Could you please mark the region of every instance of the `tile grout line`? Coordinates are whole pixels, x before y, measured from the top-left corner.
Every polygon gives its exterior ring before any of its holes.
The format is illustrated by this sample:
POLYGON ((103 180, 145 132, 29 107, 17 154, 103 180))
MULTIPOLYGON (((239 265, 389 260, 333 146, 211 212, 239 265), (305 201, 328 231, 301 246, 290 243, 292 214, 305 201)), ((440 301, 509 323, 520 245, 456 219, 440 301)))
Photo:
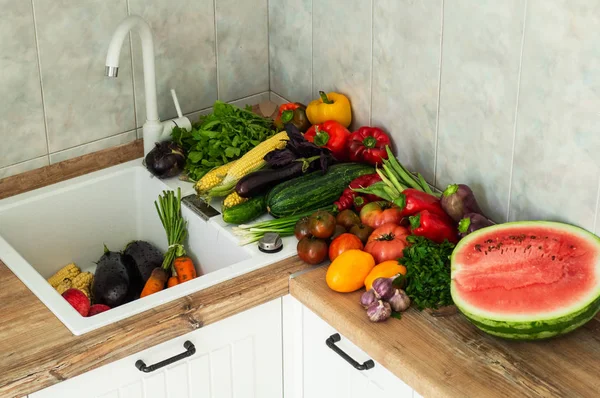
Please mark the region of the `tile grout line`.
MULTIPOLYGON (((131 32, 128 33, 129 38, 128 42, 130 47, 131 73, 131 77, 133 94, 134 116, 134 124, 136 132, 136 138, 138 138, 138 134, 137 129, 138 129, 137 114, 137 109, 138 105, 136 99, 136 92, 135 73, 133 47, 133 41, 131 32)), ((127 16, 131 15, 130 4, 130 0, 126 0, 126 8, 127 16)))
POLYGON ((66 151, 74 149, 85 146, 86 145, 93 144, 102 141, 114 138, 118 136, 123 135, 134 132, 136 133, 136 140, 137 138, 137 129, 139 128, 135 128, 129 130, 110 135, 111 136, 104 137, 80 144, 73 146, 61 149, 57 151, 49 153, 49 155, 52 155, 60 153, 66 151))
POLYGON ((314 0, 311 0, 311 85, 309 98, 313 97, 314 89, 314 0))
POLYGON ((267 61, 267 75, 268 79, 267 83, 267 91, 270 91, 271 87, 271 77, 270 58, 271 60, 270 53, 270 30, 271 32, 270 25, 270 0, 266 0, 267 6, 267 61))
POLYGON ((213 4, 214 16, 213 15, 214 24, 215 46, 214 44, 215 51, 215 55, 216 77, 216 81, 217 99, 219 100, 221 99, 220 88, 220 81, 218 48, 218 40, 217 17, 217 3, 216 5, 217 0, 213 0, 213 4))
POLYGON ((47 117, 46 110, 46 106, 44 96, 41 61, 40 50, 38 37, 36 15, 35 11, 34 0, 31 0, 32 17, 33 23, 34 36, 36 48, 36 54, 39 77, 40 85, 40 91, 43 117, 47 150, 46 154, 48 165, 50 164, 50 156, 49 139, 47 117))
POLYGON ((511 159, 509 175, 508 197, 507 202, 506 218, 505 221, 509 222, 510 218, 511 202, 515 156, 516 140, 517 131, 518 113, 521 81, 522 77, 522 69, 524 45, 526 28, 526 24, 528 0, 525 0, 523 15, 523 27, 520 52, 517 89, 514 115, 513 136, 512 142, 511 159))
POLYGON ((441 104, 441 96, 442 74, 443 47, 444 29, 444 12, 445 4, 444 0, 442 0, 441 5, 441 9, 440 24, 441 28, 440 33, 440 43, 439 62, 438 85, 437 107, 436 114, 436 125, 434 143, 434 154, 433 185, 437 187, 438 182, 437 179, 437 167, 438 163, 439 141, 440 112, 441 104))
POLYGON ((593 229, 593 233, 598 234, 600 233, 600 231, 596 231, 596 227, 600 210, 600 177, 599 175, 598 182, 597 197, 594 218, 594 223, 592 227, 593 229))
POLYGON ((373 124, 372 120, 373 102, 373 78, 374 72, 373 68, 374 64, 374 1, 376 0, 371 0, 371 30, 370 28, 371 34, 371 51, 370 58, 371 56, 370 74, 370 93, 369 116, 369 125, 372 126, 373 124))
MULTIPOLYGON (((39 156, 29 159, 15 163, 1 167, 0 170, 0 171, 13 167, 22 165, 26 163, 40 159, 47 158, 49 157, 49 154, 46 154, 39 156)), ((3 178, 5 177, 0 177, 0 181, 3 178)))

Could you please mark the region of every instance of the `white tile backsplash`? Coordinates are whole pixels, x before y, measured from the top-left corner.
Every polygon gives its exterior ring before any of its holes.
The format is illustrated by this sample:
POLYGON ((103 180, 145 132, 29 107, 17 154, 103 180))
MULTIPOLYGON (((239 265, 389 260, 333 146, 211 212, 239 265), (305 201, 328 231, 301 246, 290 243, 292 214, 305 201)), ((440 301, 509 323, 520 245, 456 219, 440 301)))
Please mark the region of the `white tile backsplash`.
POLYGON ((47 153, 47 146, 43 114, 41 91, 36 46, 32 7, 30 1, 0 0, 0 59, 0 136, 2 144, 0 146, 0 168, 38 157, 47 153))
POLYGON ((113 32, 121 20, 127 16, 127 0, 86 1, 82 2, 67 0, 34 0, 41 70, 41 75, 49 148, 51 153, 111 136, 135 128, 131 60, 128 42, 124 43, 120 60, 119 77, 115 79, 104 76, 106 54, 113 32))
POLYGON ((441 188, 452 181, 471 184, 486 212, 499 221, 539 218, 569 221, 600 233, 600 131, 600 48, 596 40, 600 18, 600 3, 593 0, 566 1, 518 0, 497 1, 439 0, 250 0, 242 2, 231 0, 107 0, 103 1, 43 0, 0 0, 0 123, 0 178, 139 137, 145 116, 144 99, 138 39, 133 35, 133 54, 128 40, 123 47, 119 79, 103 78, 104 57, 113 29, 127 13, 139 13, 149 21, 155 34, 159 110, 163 120, 175 116, 168 89, 176 88, 184 112, 194 119, 208 111, 216 98, 243 106, 269 99, 278 103, 289 101, 310 102, 319 90, 343 92, 353 103, 354 127, 369 124, 382 126, 392 134, 399 159, 441 188))

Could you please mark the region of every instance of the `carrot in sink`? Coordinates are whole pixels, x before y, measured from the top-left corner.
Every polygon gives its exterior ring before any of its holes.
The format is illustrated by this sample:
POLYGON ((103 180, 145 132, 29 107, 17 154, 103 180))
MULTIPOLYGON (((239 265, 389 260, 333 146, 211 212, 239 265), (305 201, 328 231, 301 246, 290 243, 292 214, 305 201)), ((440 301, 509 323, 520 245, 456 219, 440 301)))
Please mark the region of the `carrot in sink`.
POLYGON ((152 272, 149 278, 146 282, 144 287, 140 295, 141 298, 163 290, 166 282, 167 282, 168 276, 166 272, 161 268, 155 268, 152 272))
POLYGON ((181 256, 176 258, 173 263, 176 272, 178 277, 179 283, 182 283, 192 279, 196 278, 197 275, 195 267, 192 261, 189 257, 185 256, 181 256))
POLYGON ((175 286, 179 284, 179 280, 177 276, 175 275, 169 278, 167 282, 167 287, 169 288, 175 286))

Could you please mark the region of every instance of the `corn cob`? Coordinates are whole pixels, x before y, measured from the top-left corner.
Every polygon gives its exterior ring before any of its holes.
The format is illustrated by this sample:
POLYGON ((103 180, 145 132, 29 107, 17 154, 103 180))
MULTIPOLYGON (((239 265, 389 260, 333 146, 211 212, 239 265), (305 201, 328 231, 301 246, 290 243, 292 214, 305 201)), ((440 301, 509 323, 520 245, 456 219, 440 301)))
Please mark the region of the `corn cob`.
POLYGON ((202 194, 206 192, 220 183, 224 179, 228 172, 237 161, 232 161, 221 166, 216 167, 204 175, 195 185, 195 189, 198 194, 202 194))
POLYGON ((62 295, 64 292, 72 287, 72 280, 68 278, 66 278, 56 286, 55 289, 58 293, 62 295))
POLYGON ((246 175, 252 172, 263 168, 266 164, 263 158, 268 153, 276 149, 284 149, 289 138, 286 132, 280 132, 259 144, 236 161, 234 166, 228 171, 226 176, 220 184, 214 187, 208 192, 209 196, 226 196, 233 192, 234 187, 239 180, 246 175))
POLYGON ((246 202, 249 198, 243 198, 239 196, 237 192, 234 191, 225 198, 223 202, 223 208, 229 208, 242 203, 246 202))
POLYGON ((70 263, 62 268, 47 280, 50 285, 55 288, 65 279, 69 279, 73 278, 78 275, 81 271, 74 263, 70 263))
POLYGON ((90 272, 83 272, 72 278, 72 287, 83 291, 83 289, 89 289, 93 281, 94 275, 90 272))

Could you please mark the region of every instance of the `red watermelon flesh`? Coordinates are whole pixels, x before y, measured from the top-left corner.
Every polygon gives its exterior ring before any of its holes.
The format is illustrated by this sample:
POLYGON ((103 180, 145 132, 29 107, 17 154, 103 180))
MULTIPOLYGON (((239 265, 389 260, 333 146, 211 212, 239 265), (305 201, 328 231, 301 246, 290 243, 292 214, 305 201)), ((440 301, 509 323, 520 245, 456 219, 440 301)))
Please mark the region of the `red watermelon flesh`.
POLYGON ((464 302, 485 311, 517 315, 522 314, 537 314, 554 311, 558 308, 567 307, 578 302, 600 283, 597 273, 598 253, 597 248, 589 241, 565 230, 530 226, 526 228, 511 228, 503 230, 494 230, 487 234, 479 234, 476 240, 470 242, 459 251, 453 259, 453 277, 455 288, 464 302))

